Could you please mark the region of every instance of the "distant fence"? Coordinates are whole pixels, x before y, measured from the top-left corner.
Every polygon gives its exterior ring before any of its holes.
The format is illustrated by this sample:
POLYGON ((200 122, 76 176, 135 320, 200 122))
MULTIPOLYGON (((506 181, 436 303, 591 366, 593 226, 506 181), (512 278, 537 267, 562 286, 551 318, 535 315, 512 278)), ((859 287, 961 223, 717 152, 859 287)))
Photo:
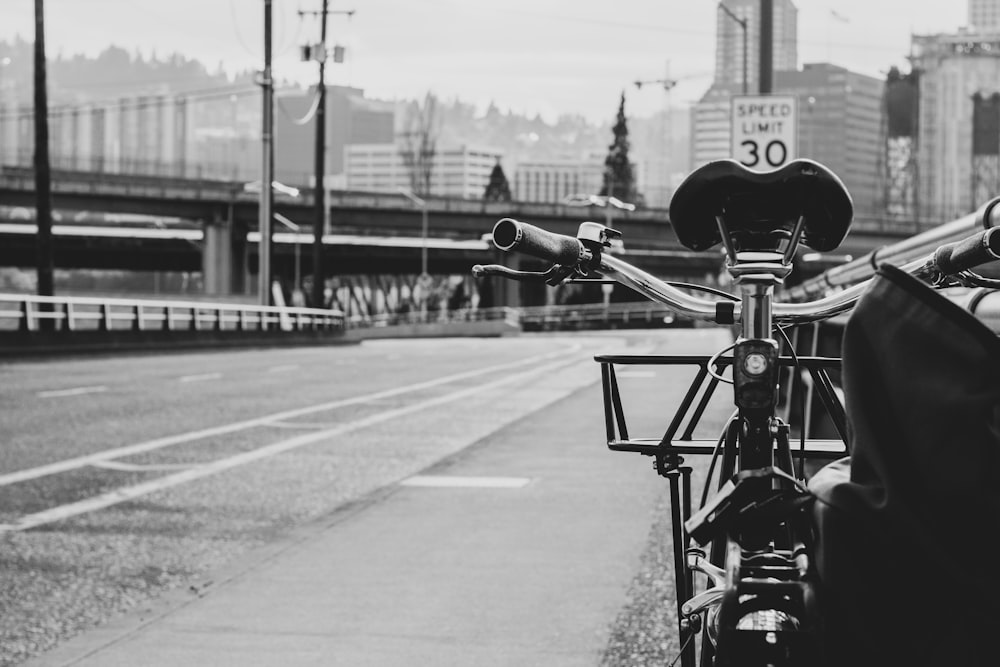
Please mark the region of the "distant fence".
POLYGON ((142 300, 84 297, 46 297, 30 295, 0 294, 0 356, 15 357, 25 355, 245 346, 251 345, 318 344, 346 342, 344 316, 339 311, 305 308, 270 307, 237 303, 229 304, 171 300, 142 300))
POLYGON ((74 297, 48 297, 29 295, 0 294, 0 330, 24 332, 51 331, 71 332, 76 331, 202 331, 312 331, 343 332, 344 318, 340 311, 307 308, 275 307, 241 304, 208 303, 192 301, 133 300, 114 298, 74 297))
POLYGON ((649 328, 694 326, 692 321, 677 317, 669 308, 650 301, 603 304, 585 304, 532 307, 520 309, 520 326, 525 331, 572 330, 619 328, 649 328))

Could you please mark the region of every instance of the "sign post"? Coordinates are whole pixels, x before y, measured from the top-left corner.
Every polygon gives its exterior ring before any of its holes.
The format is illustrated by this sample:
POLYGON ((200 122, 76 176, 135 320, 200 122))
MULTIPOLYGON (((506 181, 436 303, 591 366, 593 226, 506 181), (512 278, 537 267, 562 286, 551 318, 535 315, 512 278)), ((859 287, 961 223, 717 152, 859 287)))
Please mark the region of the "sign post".
POLYGON ((732 97, 731 132, 732 141, 731 146, 733 157, 745 166, 755 171, 769 171, 780 167, 797 157, 797 99, 793 96, 766 95, 762 96, 736 96, 732 97))

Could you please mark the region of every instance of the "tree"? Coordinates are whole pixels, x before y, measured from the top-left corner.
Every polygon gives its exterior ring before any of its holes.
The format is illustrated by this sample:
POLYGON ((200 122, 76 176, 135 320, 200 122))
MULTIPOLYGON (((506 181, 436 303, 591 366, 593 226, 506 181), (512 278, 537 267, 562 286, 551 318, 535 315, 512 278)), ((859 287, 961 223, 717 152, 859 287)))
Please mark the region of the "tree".
POLYGON ((491 173, 489 181, 484 192, 483 199, 487 201, 500 201, 507 202, 511 201, 512 197, 508 181, 498 159, 491 173))
POLYGON ((402 143, 400 151, 404 164, 408 172, 412 192, 420 196, 429 196, 430 187, 439 128, 437 116, 437 98, 429 91, 425 97, 423 104, 413 103, 407 109, 404 121, 405 128, 402 134, 402 143))
POLYGON ((632 166, 628 154, 629 148, 628 131, 625 113, 625 95, 623 90, 621 97, 617 118, 613 129, 614 141, 609 147, 609 153, 605 160, 605 168, 603 176, 603 182, 599 195, 604 196, 613 196, 625 202, 640 204, 642 197, 637 191, 632 166))

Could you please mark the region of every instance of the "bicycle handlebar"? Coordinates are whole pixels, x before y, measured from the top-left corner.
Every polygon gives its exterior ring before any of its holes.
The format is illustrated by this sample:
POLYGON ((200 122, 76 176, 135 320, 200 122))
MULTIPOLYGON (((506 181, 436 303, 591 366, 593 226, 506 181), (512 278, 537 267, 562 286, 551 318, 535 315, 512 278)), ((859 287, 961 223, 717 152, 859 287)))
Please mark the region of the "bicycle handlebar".
POLYGON ((932 261, 939 273, 946 275, 954 275, 971 269, 977 266, 1000 258, 1000 237, 997 233, 1000 228, 992 228, 983 232, 980 232, 958 242, 943 245, 934 252, 932 261))
POLYGON ((590 261, 593 255, 580 240, 574 237, 547 231, 536 226, 509 218, 504 218, 497 222, 493 231, 493 242, 500 249, 508 252, 513 250, 560 265, 576 266, 590 261))
MULTIPOLYGON (((585 242, 570 236, 549 232, 538 227, 509 218, 503 218, 494 227, 494 245, 505 251, 516 250, 550 262, 567 266, 580 266, 593 269, 688 318, 724 324, 741 322, 742 303, 731 301, 717 301, 693 296, 613 255, 603 252, 589 240, 585 242)), ((927 256, 909 262, 899 268, 909 273, 925 276, 935 273, 954 274, 1000 258, 1000 228, 992 228, 957 242, 946 244, 927 256)), ((871 278, 852 285, 833 295, 810 301, 795 303, 773 302, 773 319, 775 323, 799 324, 830 318, 850 309, 871 282, 871 278)), ((505 275, 511 272, 504 267, 476 266, 477 275, 505 275)))

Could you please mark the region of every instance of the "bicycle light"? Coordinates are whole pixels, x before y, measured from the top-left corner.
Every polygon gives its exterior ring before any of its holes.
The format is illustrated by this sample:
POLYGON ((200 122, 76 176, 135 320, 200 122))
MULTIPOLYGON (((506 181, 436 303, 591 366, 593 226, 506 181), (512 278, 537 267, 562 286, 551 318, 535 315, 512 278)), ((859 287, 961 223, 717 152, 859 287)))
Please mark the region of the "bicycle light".
POLYGON ((776 401, 776 394, 778 359, 778 347, 776 341, 765 339, 746 339, 737 344, 734 351, 734 369, 735 401, 738 406, 744 409, 765 408, 772 407, 776 401))
POLYGON ((743 363, 743 367, 746 373, 752 376, 758 376, 764 373, 768 368, 768 360, 766 356, 760 353, 754 352, 747 355, 743 363))

